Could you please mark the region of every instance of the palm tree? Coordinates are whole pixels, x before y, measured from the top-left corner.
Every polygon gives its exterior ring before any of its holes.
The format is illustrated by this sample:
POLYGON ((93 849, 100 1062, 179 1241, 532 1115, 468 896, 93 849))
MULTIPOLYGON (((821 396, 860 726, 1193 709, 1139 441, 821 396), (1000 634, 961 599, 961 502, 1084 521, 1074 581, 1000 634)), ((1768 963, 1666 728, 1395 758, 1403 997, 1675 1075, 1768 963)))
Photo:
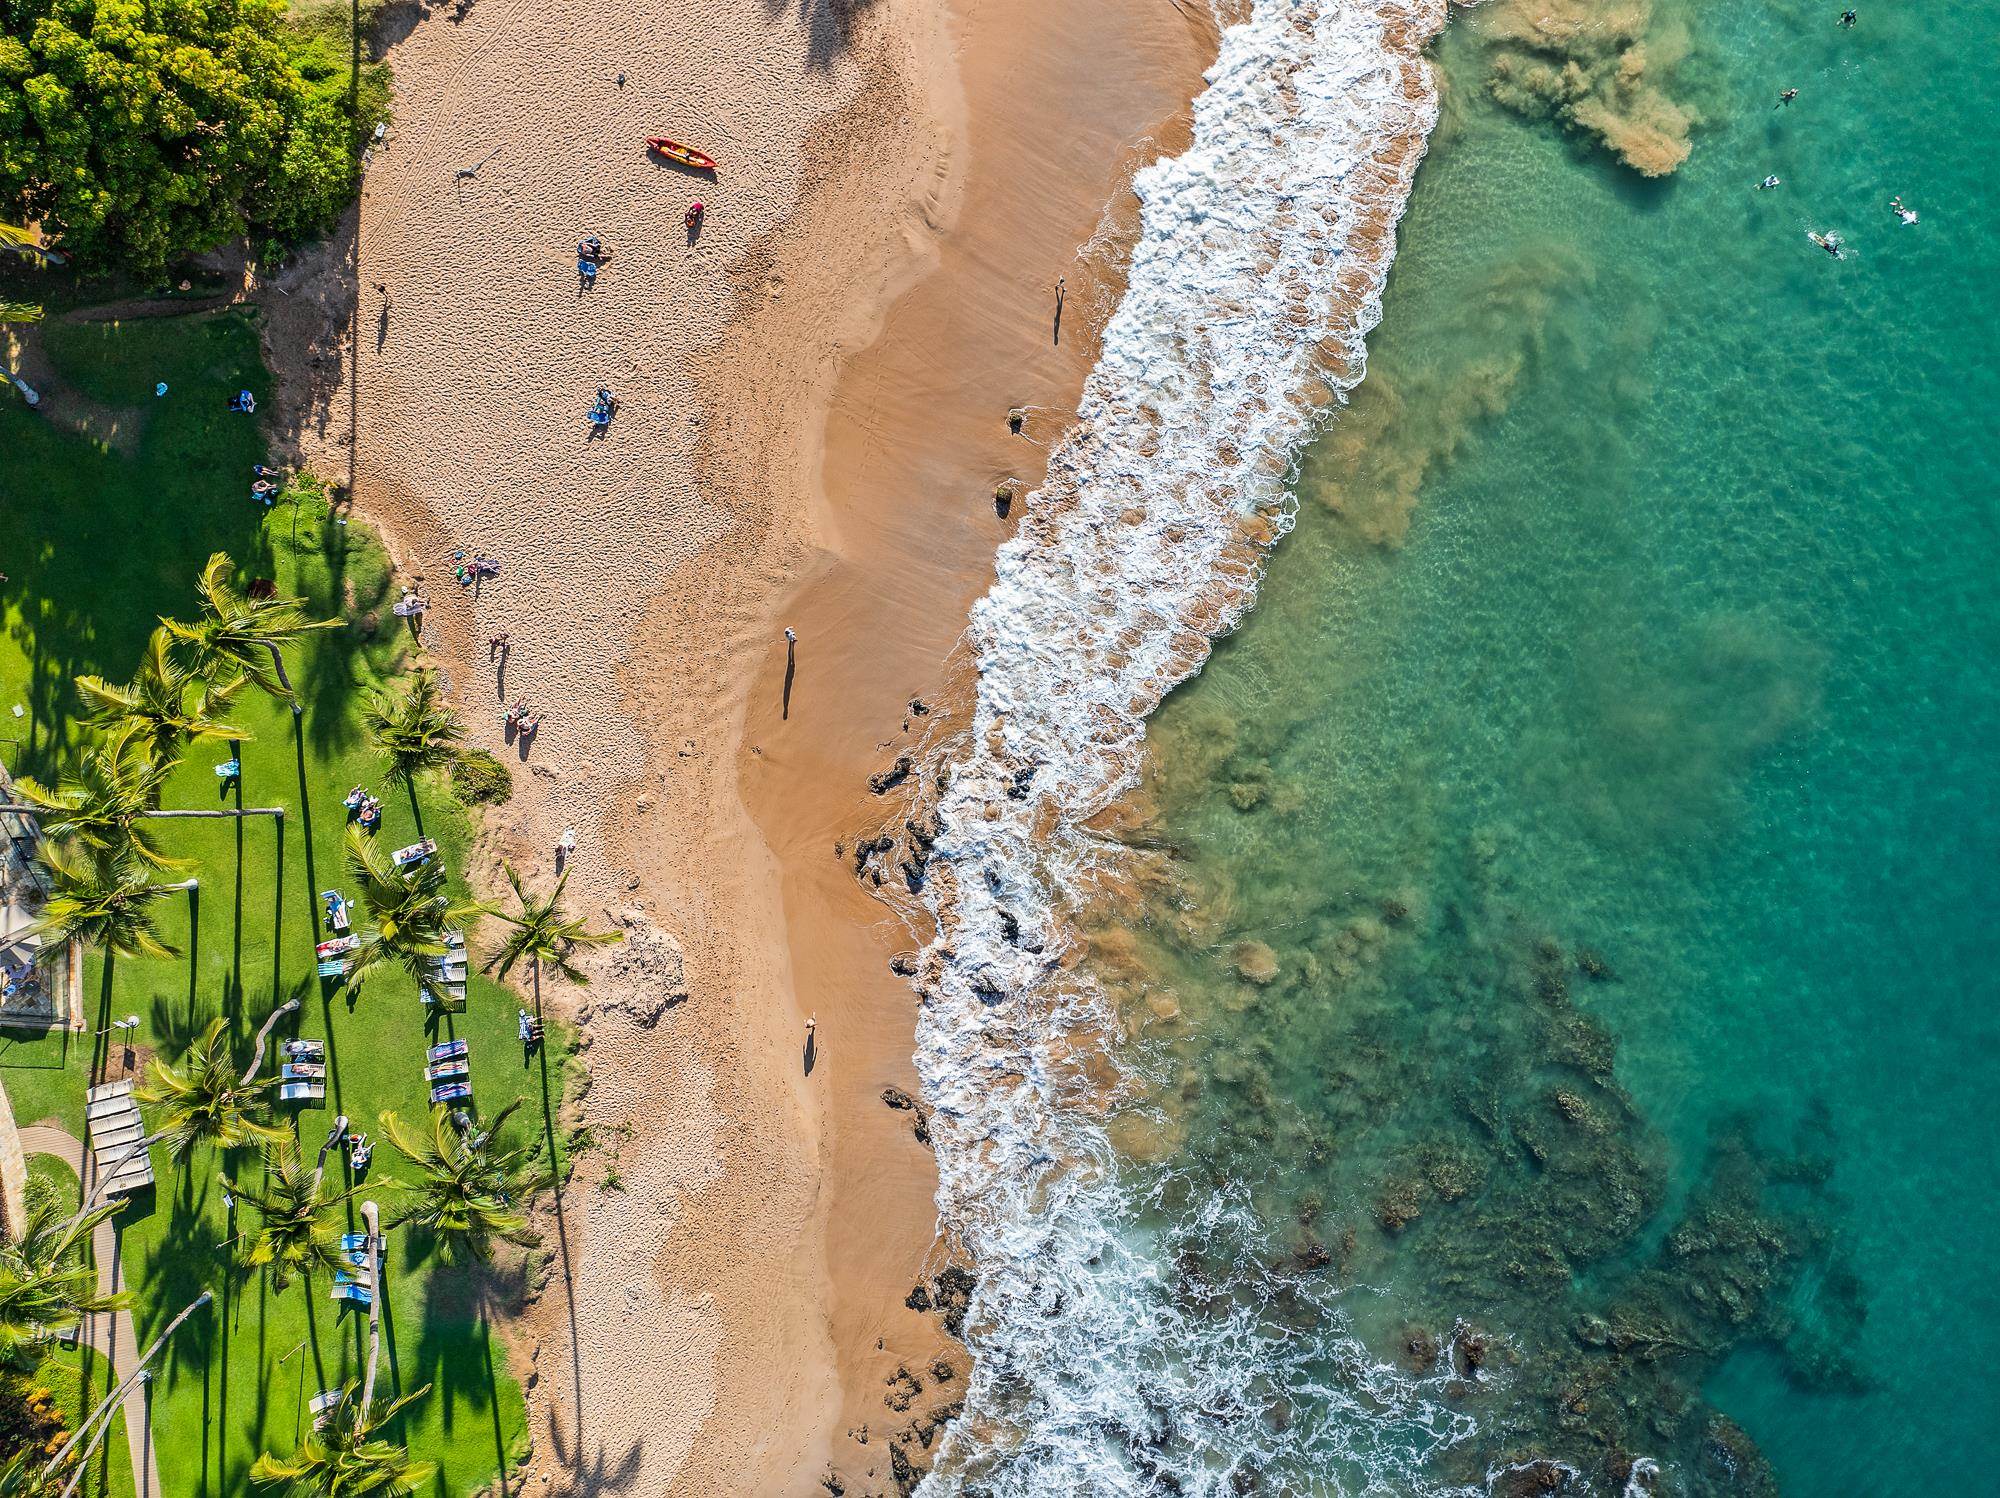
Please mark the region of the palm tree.
POLYGON ((485 913, 486 907, 475 902, 454 904, 445 892, 446 874, 437 859, 427 859, 404 871, 397 869, 386 854, 357 828, 348 829, 348 868, 360 888, 361 902, 372 923, 352 953, 348 981, 359 984, 379 969, 394 965, 409 973, 425 993, 442 1001, 445 989, 430 965, 446 952, 445 933, 485 913))
POLYGON ((198 1147, 206 1145, 225 1150, 255 1143, 277 1143, 288 1138, 287 1132, 262 1118, 267 1106, 262 1094, 272 1083, 236 1073, 225 1032, 227 1021, 219 1017, 211 1022, 176 1067, 154 1057, 149 1081, 134 1092, 136 1100, 163 1108, 160 1126, 139 1144, 140 1148, 163 1141, 176 1166, 184 1167, 198 1147))
POLYGON ((131 856, 91 856, 43 842, 37 855, 54 876, 53 890, 32 930, 43 937, 45 951, 52 953, 71 940, 98 947, 108 955, 172 957, 178 952, 161 938, 150 906, 174 892, 198 888, 196 879, 170 884, 155 883, 131 856))
POLYGON ((443 1106, 433 1108, 428 1138, 407 1125, 392 1111, 382 1113, 380 1123, 388 1140, 420 1173, 416 1183, 396 1183, 410 1198, 409 1208, 392 1225, 412 1225, 435 1242, 444 1262, 489 1261, 496 1241, 532 1248, 541 1241, 514 1203, 544 1185, 545 1175, 527 1165, 531 1148, 493 1149, 493 1138, 521 1101, 517 1099, 502 1109, 482 1132, 460 1134, 443 1106))
POLYGON ((30 1473, 24 1464, 0 1467, 0 1498, 72 1498, 98 1447, 111 1428, 110 1414, 122 1406, 134 1385, 148 1377, 147 1366, 190 1315, 212 1302, 212 1293, 204 1290, 171 1320, 141 1356, 135 1368, 97 1404, 85 1421, 44 1467, 30 1473), (76 1447, 88 1431, 89 1435, 79 1454, 76 1447), (63 1481, 59 1492, 52 1484, 63 1481))
POLYGON ((220 1177, 229 1194, 256 1207, 262 1216, 261 1227, 239 1261, 248 1268, 271 1267, 274 1289, 285 1291, 295 1276, 310 1277, 315 1270, 334 1271, 341 1263, 333 1217, 336 1210, 352 1196, 354 1191, 329 1189, 322 1166, 304 1167, 296 1143, 288 1137, 264 1154, 265 1182, 259 1189, 220 1177))
POLYGON ((128 685, 115 686, 96 676, 78 676, 76 684, 90 705, 84 721, 107 732, 113 741, 138 745, 154 763, 169 765, 177 759, 182 746, 191 740, 209 739, 239 742, 249 737, 245 729, 221 720, 224 712, 249 683, 242 675, 224 682, 205 682, 173 656, 171 633, 163 626, 152 633, 138 673, 128 685))
POLYGON ((257 1081, 271 1030, 302 1004, 296 996, 273 1009, 255 1036, 251 1062, 232 1085, 228 1072, 227 1045, 220 1039, 226 1021, 216 1018, 187 1053, 178 1071, 153 1058, 154 1080, 134 1092, 138 1100, 169 1105, 164 1126, 136 1140, 98 1175, 97 1181, 84 1201, 83 1210, 90 1211, 97 1196, 117 1177, 127 1161, 157 1143, 167 1141, 176 1165, 183 1168, 196 1146, 205 1143, 228 1150, 254 1141, 269 1143, 290 1138, 283 1129, 268 1124, 260 1116, 265 1106, 257 1094, 271 1083, 257 1081))
POLYGON ((0 324, 25 324, 39 322, 44 314, 43 305, 34 302, 0 299, 0 324))
POLYGON ((376 1435, 405 1408, 429 1392, 429 1384, 391 1401, 370 1401, 360 1398, 360 1386, 350 1381, 325 1425, 310 1432, 288 1459, 262 1453, 250 1469, 250 1480, 260 1486, 281 1488, 286 1498, 381 1498, 416 1493, 435 1473, 435 1463, 413 1460, 404 1443, 376 1435))
MULTIPOLYGON (((374 1395, 379 1360, 381 1294, 375 1294, 369 1301, 369 1344, 365 1375, 358 1392, 353 1382, 344 1386, 325 1425, 317 1427, 290 1459, 261 1455, 249 1474, 260 1485, 284 1484, 292 1498, 360 1498, 413 1492, 431 1477, 435 1464, 412 1462, 403 1443, 371 1439, 408 1405, 426 1395, 429 1384, 378 1407, 374 1395)), ((383 1239, 377 1204, 371 1200, 361 1204, 375 1283, 380 1285, 383 1239)))
POLYGON ((20 810, 35 817, 44 839, 53 844, 75 841, 95 854, 120 858, 127 855, 158 870, 185 866, 184 861, 172 859, 159 849, 141 823, 156 813, 162 789, 176 762, 151 760, 127 742, 96 747, 84 756, 76 772, 52 789, 27 776, 16 782, 20 810))
POLYGON ((432 672, 420 671, 398 692, 381 691, 374 694, 362 718, 377 748, 389 759, 389 779, 408 785, 422 772, 445 767, 455 759, 465 730, 448 709, 432 672))
POLYGON ((161 621, 174 638, 192 647, 194 673, 206 680, 219 683, 240 675, 265 691, 288 702, 295 716, 303 711, 286 671, 282 649, 312 631, 338 627, 340 621, 309 619, 304 599, 275 596, 254 599, 238 592, 229 580, 233 565, 226 552, 212 554, 196 586, 203 610, 194 622, 161 621))
POLYGON ((89 1251, 91 1232, 119 1207, 100 1207, 77 1216, 66 1216, 59 1192, 41 1176, 28 1177, 25 1218, 19 1239, 0 1243, 0 1367, 23 1373, 39 1364, 54 1332, 73 1325, 85 1314, 115 1309, 130 1303, 130 1293, 102 1294, 89 1251))
POLYGON ((589 978, 571 959, 576 948, 608 946, 623 939, 623 932, 591 932, 584 921, 566 915, 560 904, 567 880, 567 871, 560 875, 552 892, 542 899, 531 898, 515 866, 507 863, 504 870, 520 907, 518 913, 492 911, 513 928, 499 949, 485 965, 485 970, 505 979, 515 964, 525 959, 530 963, 536 1009, 540 1010, 540 974, 544 963, 568 981, 587 986, 589 978))

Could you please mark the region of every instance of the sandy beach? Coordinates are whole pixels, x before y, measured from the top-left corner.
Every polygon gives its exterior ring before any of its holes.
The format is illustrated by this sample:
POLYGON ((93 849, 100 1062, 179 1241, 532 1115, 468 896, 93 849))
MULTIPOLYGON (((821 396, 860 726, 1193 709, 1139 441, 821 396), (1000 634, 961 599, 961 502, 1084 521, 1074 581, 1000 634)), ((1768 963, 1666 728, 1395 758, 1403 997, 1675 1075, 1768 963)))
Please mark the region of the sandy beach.
POLYGON ((393 10, 385 22, 397 107, 347 231, 266 297, 268 340, 299 455, 352 492, 434 604, 423 635, 477 741, 516 769, 514 800, 488 819, 484 877, 504 858, 547 880, 559 833, 576 828, 572 905, 627 930, 589 988, 550 996, 582 1024, 591 1083, 582 1109, 595 1141, 548 1222, 552 1273, 512 1337, 532 1408, 526 1492, 809 1493, 831 1472, 853 1493, 894 1492, 922 1467, 963 1386, 964 1353, 905 1297, 950 1260, 935 1238, 934 1173, 911 1110, 884 1106, 884 1089, 912 1091, 913 996, 887 963, 910 940, 838 856, 882 818, 866 781, 950 705, 948 658, 1008 525, 995 510, 996 485, 1032 487, 1089 371, 1094 328, 1114 302, 1130 172, 1172 141, 1214 46, 1206 20, 1171 5, 912 0, 553 13, 488 1, 459 13, 393 10), (712 181, 649 159, 641 138, 660 132, 699 146, 721 163, 712 181), (503 576, 464 602, 444 560, 454 546, 501 558, 503 576), (505 740, 502 705, 525 697, 544 719, 530 747, 505 740), (572 246, 591 233, 612 252, 593 289, 579 287, 572 246), (608 432, 592 440, 583 414, 599 384, 621 403, 608 432), (698 198, 708 210, 695 236, 681 215, 698 198))

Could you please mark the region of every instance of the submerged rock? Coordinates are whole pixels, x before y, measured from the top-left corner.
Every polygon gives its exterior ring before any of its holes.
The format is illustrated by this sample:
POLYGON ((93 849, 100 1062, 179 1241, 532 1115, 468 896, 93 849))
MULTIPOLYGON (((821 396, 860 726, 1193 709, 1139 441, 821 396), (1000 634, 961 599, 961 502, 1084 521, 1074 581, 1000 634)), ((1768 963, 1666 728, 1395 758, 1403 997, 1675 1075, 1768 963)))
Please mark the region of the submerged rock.
POLYGON ((1270 946, 1262 941, 1248 940, 1237 944, 1232 950, 1232 960, 1237 973, 1246 980, 1261 986, 1270 984, 1279 976, 1280 968, 1276 954, 1270 946))
POLYGON ((914 761, 909 755, 898 756, 890 769, 870 776, 868 783, 872 793, 879 796, 901 784, 907 779, 914 769, 914 761))

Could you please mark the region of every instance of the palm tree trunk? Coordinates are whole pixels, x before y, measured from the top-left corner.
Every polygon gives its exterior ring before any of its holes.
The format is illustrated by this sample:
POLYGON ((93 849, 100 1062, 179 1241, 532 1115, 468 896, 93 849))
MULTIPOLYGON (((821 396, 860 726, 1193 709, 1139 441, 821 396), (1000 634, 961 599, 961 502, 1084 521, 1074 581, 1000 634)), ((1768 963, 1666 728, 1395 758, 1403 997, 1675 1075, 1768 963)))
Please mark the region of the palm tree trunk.
POLYGON ((378 1205, 370 1199, 361 1205, 369 1236, 372 1265, 372 1280, 369 1313, 369 1349, 358 1419, 365 1423, 370 1414, 380 1352, 380 1310, 384 1292, 382 1281, 382 1252, 378 1205))
POLYGON ((271 654, 276 674, 286 694, 293 715, 296 719, 302 716, 303 708, 291 683, 285 667, 282 651, 278 644, 267 640, 266 645, 271 654))
POLYGON ((205 1290, 170 1322, 146 1351, 133 1371, 96 1406, 77 1432, 54 1457, 44 1471, 44 1476, 52 1476, 67 1452, 74 1447, 75 1440, 93 1425, 97 1427, 77 1463, 75 1471, 62 1491, 61 1498, 71 1498, 83 1476, 93 1455, 110 1427, 109 1413, 117 1408, 134 1383, 143 1376, 147 1365, 189 1315, 211 1301, 212 1293, 205 1290))
POLYGON ((298 1009, 303 1001, 295 996, 273 1010, 257 1033, 250 1065, 241 1077, 240 1086, 248 1088, 254 1080, 263 1063, 269 1034, 280 1019, 298 1009))
POLYGON ((196 818, 200 819, 239 818, 266 815, 272 816, 282 821, 286 814, 283 807, 257 807, 234 809, 179 809, 151 811, 141 814, 147 819, 196 818))
MULTIPOLYGON (((206 818, 235 818, 251 816, 270 815, 282 820, 286 813, 281 806, 237 809, 188 809, 150 810, 138 814, 145 819, 206 818)), ((0 813, 14 813, 37 817, 46 814, 49 809, 28 804, 14 803, 0 803, 0 813)))
POLYGON ((83 1200, 79 1210, 65 1225, 66 1229, 94 1209, 98 1199, 108 1182, 115 1178, 127 1162, 165 1137, 165 1131, 144 1135, 135 1141, 104 1171, 100 1174, 83 1200))
MULTIPOLYGON (((100 1175, 83 1201, 77 1219, 92 1210, 105 1185, 115 1178, 129 1160, 166 1136, 162 1131, 142 1136, 131 1145, 100 1175)), ((240 1086, 247 1087, 253 1082, 264 1061, 269 1033, 282 1017, 299 1009, 302 1000, 293 998, 272 1011, 256 1035, 251 1063, 240 1080, 240 1086)))

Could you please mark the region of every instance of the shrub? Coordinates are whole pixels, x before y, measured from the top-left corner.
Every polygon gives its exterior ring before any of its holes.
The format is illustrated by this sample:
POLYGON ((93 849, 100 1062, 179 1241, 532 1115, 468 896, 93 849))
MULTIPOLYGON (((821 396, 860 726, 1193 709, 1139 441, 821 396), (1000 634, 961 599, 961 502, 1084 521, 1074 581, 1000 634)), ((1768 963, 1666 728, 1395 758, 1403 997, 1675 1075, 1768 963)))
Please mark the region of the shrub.
POLYGON ((473 749, 461 752, 451 763, 449 774, 454 793, 467 805, 498 805, 510 798, 512 787, 511 774, 506 766, 486 750, 473 749))
POLYGON ((33 222, 86 269, 118 268, 156 278, 170 260, 254 231, 289 239, 321 229, 346 204, 358 182, 358 145, 380 107, 380 89, 364 86, 359 107, 350 104, 351 66, 347 47, 289 24, 282 0, 179 0, 168 6, 132 0, 9 0, 7 34, 0 37, 0 218, 33 222))

